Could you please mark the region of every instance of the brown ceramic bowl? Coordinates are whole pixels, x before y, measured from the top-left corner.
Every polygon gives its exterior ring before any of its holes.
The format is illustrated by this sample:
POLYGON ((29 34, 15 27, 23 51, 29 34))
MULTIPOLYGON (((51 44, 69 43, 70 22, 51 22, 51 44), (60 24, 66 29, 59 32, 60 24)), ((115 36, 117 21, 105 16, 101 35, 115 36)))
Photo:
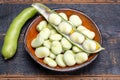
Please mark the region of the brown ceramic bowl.
MULTIPOLYGON (((79 64, 77 64, 74 66, 62 68, 58 66, 54 68, 50 67, 47 65, 43 63, 43 59, 41 59, 35 56, 34 51, 35 53, 35 49, 31 47, 31 41, 36 37, 38 33, 36 29, 36 27, 40 21, 44 19, 42 16, 40 16, 36 18, 31 24, 28 28, 26 32, 24 41, 25 47, 28 53, 37 63, 46 68, 51 70, 63 72, 71 71, 79 69, 89 64, 94 60, 95 60, 95 59, 98 55, 98 53, 95 53, 89 56, 89 59, 85 62, 81 64, 77 65, 79 64)), ((75 10, 69 9, 59 9, 55 11, 59 12, 57 13, 62 12, 66 13, 68 17, 73 14, 75 14, 79 16, 82 20, 83 21, 82 25, 83 25, 89 29, 90 30, 94 31, 96 35, 95 36, 94 40, 95 40, 100 43, 102 42, 101 35, 99 30, 97 26, 88 16, 81 12, 75 10)))

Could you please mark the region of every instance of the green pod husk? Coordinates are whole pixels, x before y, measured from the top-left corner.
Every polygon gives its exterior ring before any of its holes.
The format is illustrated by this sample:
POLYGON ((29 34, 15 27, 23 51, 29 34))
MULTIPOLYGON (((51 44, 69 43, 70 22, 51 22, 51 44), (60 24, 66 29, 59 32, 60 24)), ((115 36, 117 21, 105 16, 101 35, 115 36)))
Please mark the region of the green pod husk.
POLYGON ((33 8, 33 7, 29 7, 25 9, 20 13, 20 14, 15 17, 10 25, 10 26, 7 32, 6 33, 4 40, 4 42, 2 48, 2 55, 6 61, 7 58, 8 59, 12 58, 15 54, 16 50, 17 50, 18 40, 20 33, 21 30, 26 21, 31 18, 37 13, 36 9, 33 8))

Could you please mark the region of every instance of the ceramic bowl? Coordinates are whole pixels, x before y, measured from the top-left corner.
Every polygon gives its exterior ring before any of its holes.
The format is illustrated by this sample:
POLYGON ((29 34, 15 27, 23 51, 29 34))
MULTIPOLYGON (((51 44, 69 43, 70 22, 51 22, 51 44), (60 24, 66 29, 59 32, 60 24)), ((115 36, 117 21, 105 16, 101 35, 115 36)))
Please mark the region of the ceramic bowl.
MULTIPOLYGON (((34 59, 37 63, 46 68, 51 70, 56 71, 64 72, 76 70, 81 68, 89 64, 94 60, 95 60, 98 55, 98 53, 95 53, 89 56, 89 59, 85 62, 81 64, 77 65, 79 64, 74 65, 74 66, 62 68, 58 66, 54 68, 50 67, 47 65, 43 63, 43 59, 41 59, 35 56, 35 49, 31 47, 31 41, 37 36, 38 32, 36 29, 36 27, 41 20, 45 20, 44 19, 42 16, 38 16, 30 25, 27 30, 25 34, 24 43, 25 44, 25 48, 28 53, 31 57, 31 59, 34 59)), ((95 36, 94 40, 100 43, 101 45, 102 41, 102 38, 99 30, 97 26, 92 19, 83 13, 79 11, 71 9, 64 8, 66 9, 57 9, 56 12, 62 12, 66 13, 66 14, 68 17, 73 14, 75 14, 79 16, 82 20, 83 21, 82 25, 86 27, 90 30, 94 32, 95 32, 96 35, 95 36)))

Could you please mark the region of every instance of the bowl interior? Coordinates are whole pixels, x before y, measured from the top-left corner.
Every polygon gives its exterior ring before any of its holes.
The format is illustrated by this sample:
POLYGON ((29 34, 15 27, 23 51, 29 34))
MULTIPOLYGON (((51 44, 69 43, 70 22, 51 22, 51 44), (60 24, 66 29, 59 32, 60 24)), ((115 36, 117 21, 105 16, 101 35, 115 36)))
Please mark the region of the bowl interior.
MULTIPOLYGON (((76 70, 85 66, 90 63, 96 58, 98 54, 96 53, 93 54, 89 56, 89 59, 85 62, 81 64, 77 65, 77 64, 74 66, 62 68, 60 67, 56 67, 54 68, 50 67, 47 65, 43 63, 43 59, 39 59, 39 58, 35 56, 34 51, 35 53, 35 49, 31 47, 31 41, 37 36, 38 32, 36 29, 36 27, 42 19, 43 20, 45 19, 41 16, 38 16, 31 24, 28 28, 26 33, 25 36, 24 42, 25 46, 26 49, 29 55, 38 63, 42 66, 51 70, 64 72, 67 71, 71 71, 76 70)), ((101 43, 101 35, 99 30, 95 23, 86 15, 83 13, 75 10, 69 9, 60 9, 55 11, 59 12, 57 13, 62 12, 66 13, 68 17, 69 17, 69 16, 74 14, 79 16, 82 20, 84 22, 81 24, 90 30, 94 32, 95 32, 96 35, 95 36, 94 40, 100 43, 101 43)))

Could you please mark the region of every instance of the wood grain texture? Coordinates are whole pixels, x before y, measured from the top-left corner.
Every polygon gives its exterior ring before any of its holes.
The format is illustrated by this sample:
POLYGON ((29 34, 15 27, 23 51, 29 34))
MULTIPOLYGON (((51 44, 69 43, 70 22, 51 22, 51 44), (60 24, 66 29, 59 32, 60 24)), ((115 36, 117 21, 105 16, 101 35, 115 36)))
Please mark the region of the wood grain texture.
POLYGON ((89 4, 87 3, 92 4, 99 4, 97 3, 102 4, 104 3, 111 4, 111 3, 114 4, 112 3, 116 4, 120 3, 120 0, 1 0, 0 3, 10 3, 14 4, 18 3, 25 4, 25 3, 28 4, 36 2, 44 3, 57 4, 89 4))
POLYGON ((38 75, 34 75, 36 76, 30 75, 26 75, 28 76, 22 75, 1 75, 0 78, 0 80, 120 80, 120 76, 118 75, 90 75, 92 76, 88 75, 81 75, 77 76, 79 75, 70 76, 60 75, 61 76, 55 75, 40 75, 42 76, 38 75))
MULTIPOLYGON (((44 68, 39 65, 33 61, 26 51, 25 51, 23 42, 24 34, 27 28, 31 22, 35 17, 34 17, 27 22, 24 26, 21 33, 19 40, 18 48, 16 54, 13 59, 6 61, 4 61, 0 52, 0 78, 6 80, 9 78, 12 80, 18 80, 15 78, 19 78, 24 79, 24 77, 26 77, 30 80, 29 75, 32 75, 33 78, 32 79, 36 77, 37 78, 41 78, 41 80, 58 80, 65 78, 65 80, 73 80, 71 79, 78 80, 82 80, 80 76, 85 76, 86 78, 90 78, 90 80, 113 80, 119 80, 120 72, 120 5, 118 4, 93 4, 95 5, 89 4, 51 4, 47 4, 47 6, 53 9, 60 8, 70 8, 75 9, 81 11, 86 14, 93 19, 98 26, 101 32, 102 32, 103 42, 103 47, 107 48, 106 49, 106 50, 101 52, 95 61, 89 65, 83 68, 76 71, 63 73, 51 71, 44 68), (54 76, 55 75, 61 76, 59 77, 55 77, 51 78, 50 76, 54 76), (69 76, 68 77, 68 78, 63 77, 63 75, 69 76), (92 75, 94 75, 93 79, 92 79, 92 75), (96 76, 96 75, 101 75, 97 77, 96 76), (17 76, 20 75, 21 77, 17 76), (41 77, 44 76, 46 77, 41 77), (104 78, 106 79, 101 79, 104 78)), ((25 8, 30 6, 30 4, 0 4, 0 51, 2 46, 3 42, 3 39, 7 30, 9 26, 9 25, 15 16, 25 8)))

